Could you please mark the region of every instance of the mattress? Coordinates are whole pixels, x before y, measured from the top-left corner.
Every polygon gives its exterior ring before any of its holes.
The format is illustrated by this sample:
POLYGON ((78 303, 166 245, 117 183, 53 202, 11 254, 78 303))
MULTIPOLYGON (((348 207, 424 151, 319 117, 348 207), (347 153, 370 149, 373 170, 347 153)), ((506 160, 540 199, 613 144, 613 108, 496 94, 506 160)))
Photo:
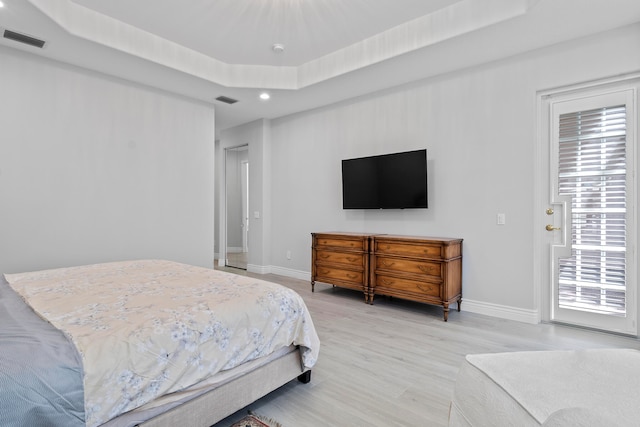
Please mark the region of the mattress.
POLYGON ((449 427, 470 426, 548 426, 623 426, 638 425, 640 418, 640 395, 638 391, 640 384, 640 352, 632 349, 593 349, 576 351, 547 351, 468 355, 462 365, 457 378, 450 409, 449 427))
POLYGON ((152 408, 181 400, 240 374, 236 368, 246 364, 249 369, 295 347, 300 347, 301 369, 311 369, 318 355, 319 341, 307 309, 299 295, 286 287, 257 279, 161 260, 142 260, 6 275, 1 294, 8 296, 6 319, 17 326, 0 353, 0 362, 7 370, 0 373, 0 383, 7 384, 0 407, 3 423, 12 415, 19 426, 26 414, 40 420, 49 420, 49 425, 100 425, 139 408, 152 408), (53 337, 51 355, 63 347, 66 359, 53 359, 47 368, 45 359, 34 365, 29 354, 40 349, 47 334, 53 337), (14 306, 21 307, 19 313, 33 313, 26 325, 42 324, 29 330, 20 330, 22 321, 14 319, 14 306), (41 377, 49 371, 55 372, 55 378, 39 381, 36 388, 22 387, 22 383, 41 377), (68 373, 76 382, 75 386, 60 380, 68 373), (35 398, 41 400, 35 408, 28 403, 35 398), (61 413, 68 421, 53 421, 61 413), (53 398, 60 405, 46 405, 53 398), (22 301, 22 306, 16 304, 16 293, 22 301), (21 411, 13 410, 20 405, 24 406, 21 411))

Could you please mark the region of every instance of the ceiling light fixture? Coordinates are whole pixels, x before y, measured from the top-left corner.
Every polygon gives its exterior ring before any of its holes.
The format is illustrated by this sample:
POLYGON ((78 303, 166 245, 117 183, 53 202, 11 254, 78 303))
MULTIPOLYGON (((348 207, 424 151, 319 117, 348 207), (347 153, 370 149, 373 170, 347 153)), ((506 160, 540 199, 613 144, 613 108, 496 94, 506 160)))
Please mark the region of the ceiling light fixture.
POLYGON ((259 97, 261 100, 265 101, 270 99, 270 94, 266 92, 264 92, 260 94, 259 97))
POLYGON ((284 52, 285 48, 283 44, 277 43, 272 45, 272 50, 276 53, 280 53, 284 52))
POLYGON ((1 1, 0 2, 0 8, 3 8, 4 7, 4 3, 1 1))

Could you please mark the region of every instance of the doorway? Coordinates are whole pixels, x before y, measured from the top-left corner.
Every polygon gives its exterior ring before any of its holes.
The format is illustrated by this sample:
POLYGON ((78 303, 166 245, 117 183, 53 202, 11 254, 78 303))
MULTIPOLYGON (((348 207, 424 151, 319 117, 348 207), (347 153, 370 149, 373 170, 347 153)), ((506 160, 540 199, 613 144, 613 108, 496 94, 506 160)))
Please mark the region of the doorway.
POLYGON ((249 248, 249 145, 242 146, 225 149, 226 216, 226 265, 232 267, 246 270, 248 264, 249 248))
POLYGON ((546 320, 625 334, 637 335, 637 275, 638 263, 634 254, 638 239, 636 214, 637 186, 635 181, 637 144, 635 107, 637 98, 637 84, 616 83, 545 95, 541 99, 541 167, 541 200, 543 204, 537 213, 539 239, 546 248, 542 260, 542 300, 543 316, 546 320))

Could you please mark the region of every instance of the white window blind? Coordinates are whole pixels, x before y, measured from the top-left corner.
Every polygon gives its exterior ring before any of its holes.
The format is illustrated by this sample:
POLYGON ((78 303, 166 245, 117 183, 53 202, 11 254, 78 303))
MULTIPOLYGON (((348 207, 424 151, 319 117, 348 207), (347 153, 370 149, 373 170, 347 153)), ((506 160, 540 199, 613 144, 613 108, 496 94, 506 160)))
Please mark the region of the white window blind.
POLYGON ((626 315, 626 173, 626 107, 622 105, 562 114, 559 118, 559 194, 572 197, 571 236, 572 240, 571 257, 559 259, 558 303, 559 307, 620 316, 626 315))

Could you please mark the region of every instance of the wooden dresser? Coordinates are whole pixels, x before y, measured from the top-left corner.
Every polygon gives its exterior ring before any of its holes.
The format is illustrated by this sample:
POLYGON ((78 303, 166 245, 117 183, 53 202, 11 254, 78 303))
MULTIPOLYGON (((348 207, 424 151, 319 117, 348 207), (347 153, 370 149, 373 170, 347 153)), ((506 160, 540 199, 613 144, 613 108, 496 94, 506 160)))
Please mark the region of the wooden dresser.
POLYGON ((370 255, 369 302, 373 303, 375 295, 392 296, 426 303, 442 305, 444 309, 444 320, 448 321, 449 305, 455 301, 459 312, 462 298, 462 239, 434 238, 407 236, 376 235, 371 237, 370 255))
POLYGON ((330 233, 312 233, 312 269, 311 278, 312 292, 316 281, 332 284, 338 286, 362 291, 366 302, 368 302, 369 254, 370 235, 366 234, 334 232, 330 233))
POLYGON ((313 292, 316 281, 362 291, 366 302, 373 304, 375 295, 384 295, 444 306, 444 320, 448 321, 449 305, 456 302, 459 312, 462 298, 462 239, 421 237, 417 236, 382 235, 336 232, 329 233, 312 233, 312 264, 311 283, 313 292))

